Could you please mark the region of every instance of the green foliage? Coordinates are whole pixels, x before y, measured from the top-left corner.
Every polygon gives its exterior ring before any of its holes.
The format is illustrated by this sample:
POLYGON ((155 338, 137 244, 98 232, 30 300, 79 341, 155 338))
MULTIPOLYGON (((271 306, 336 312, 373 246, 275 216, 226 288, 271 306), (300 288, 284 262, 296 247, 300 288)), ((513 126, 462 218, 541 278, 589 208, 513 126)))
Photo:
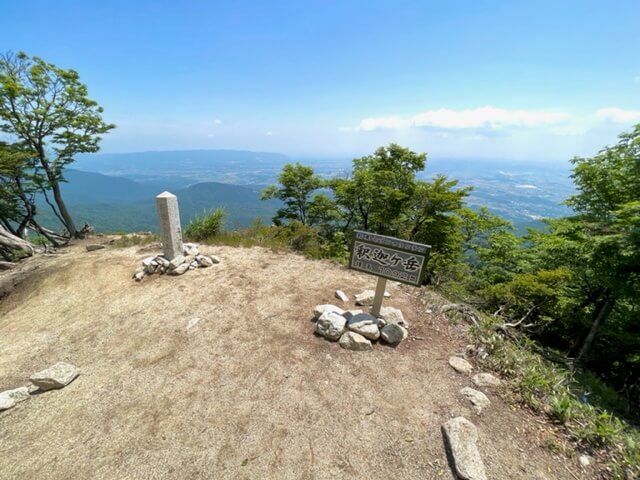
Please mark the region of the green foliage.
POLYGON ((223 208, 217 208, 217 209, 207 212, 193 218, 184 231, 184 236, 189 239, 195 241, 202 241, 219 235, 223 229, 226 212, 223 208))
POLYGON ((314 173, 313 168, 296 163, 295 165, 286 164, 278 177, 279 186, 269 186, 262 192, 261 199, 266 200, 274 198, 278 198, 285 204, 285 208, 279 209, 273 220, 277 226, 284 221, 290 222, 297 221, 304 225, 318 223, 323 217, 323 207, 328 206, 327 199, 322 196, 317 200, 313 196, 313 192, 323 186, 323 182, 314 173))

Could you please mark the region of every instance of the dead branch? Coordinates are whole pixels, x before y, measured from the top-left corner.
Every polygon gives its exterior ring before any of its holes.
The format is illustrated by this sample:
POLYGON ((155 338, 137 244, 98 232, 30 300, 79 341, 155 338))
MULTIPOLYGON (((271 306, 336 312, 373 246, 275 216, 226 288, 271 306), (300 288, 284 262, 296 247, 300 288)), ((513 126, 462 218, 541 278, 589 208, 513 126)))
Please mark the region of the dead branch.
POLYGON ((450 311, 455 311, 461 314, 464 320, 473 325, 478 325, 479 320, 477 316, 473 310, 468 306, 464 304, 446 304, 441 307, 440 310, 441 313, 445 314, 450 311))

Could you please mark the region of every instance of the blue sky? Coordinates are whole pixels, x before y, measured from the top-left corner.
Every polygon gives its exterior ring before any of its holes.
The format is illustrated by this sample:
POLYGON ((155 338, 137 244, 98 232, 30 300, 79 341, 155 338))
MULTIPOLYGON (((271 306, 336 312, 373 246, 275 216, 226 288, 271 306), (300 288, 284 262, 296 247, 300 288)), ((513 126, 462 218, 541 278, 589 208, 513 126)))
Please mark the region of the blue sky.
POLYGON ((229 148, 273 151, 308 157, 348 157, 369 153, 378 146, 394 141, 438 157, 511 159, 562 162, 575 155, 591 155, 640 120, 640 1, 468 1, 446 2, 412 1, 108 1, 47 1, 13 2, 3 1, 0 19, 0 51, 24 51, 63 67, 77 69, 93 97, 105 108, 105 119, 119 126, 102 141, 103 152, 204 148, 229 148))

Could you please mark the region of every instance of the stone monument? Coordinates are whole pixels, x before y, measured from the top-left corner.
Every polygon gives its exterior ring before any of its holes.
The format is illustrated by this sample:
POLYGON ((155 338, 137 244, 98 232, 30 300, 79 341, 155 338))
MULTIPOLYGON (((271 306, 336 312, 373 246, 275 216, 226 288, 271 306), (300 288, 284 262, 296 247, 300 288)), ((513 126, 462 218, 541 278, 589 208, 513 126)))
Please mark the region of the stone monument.
POLYGON ((163 247, 163 253, 165 258, 170 261, 183 254, 183 249, 182 236, 177 197, 167 190, 156 197, 156 201, 158 217, 160 228, 160 234, 163 247))

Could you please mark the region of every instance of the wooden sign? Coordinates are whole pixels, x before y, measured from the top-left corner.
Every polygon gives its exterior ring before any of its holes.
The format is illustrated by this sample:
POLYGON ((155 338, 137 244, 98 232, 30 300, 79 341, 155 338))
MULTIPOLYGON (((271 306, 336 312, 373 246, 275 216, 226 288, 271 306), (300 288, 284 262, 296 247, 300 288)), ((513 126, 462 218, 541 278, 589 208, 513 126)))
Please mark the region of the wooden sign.
POLYGON ((424 275, 429 250, 431 246, 381 235, 355 230, 353 238, 349 267, 353 269, 381 277, 416 286, 420 286, 424 275))

